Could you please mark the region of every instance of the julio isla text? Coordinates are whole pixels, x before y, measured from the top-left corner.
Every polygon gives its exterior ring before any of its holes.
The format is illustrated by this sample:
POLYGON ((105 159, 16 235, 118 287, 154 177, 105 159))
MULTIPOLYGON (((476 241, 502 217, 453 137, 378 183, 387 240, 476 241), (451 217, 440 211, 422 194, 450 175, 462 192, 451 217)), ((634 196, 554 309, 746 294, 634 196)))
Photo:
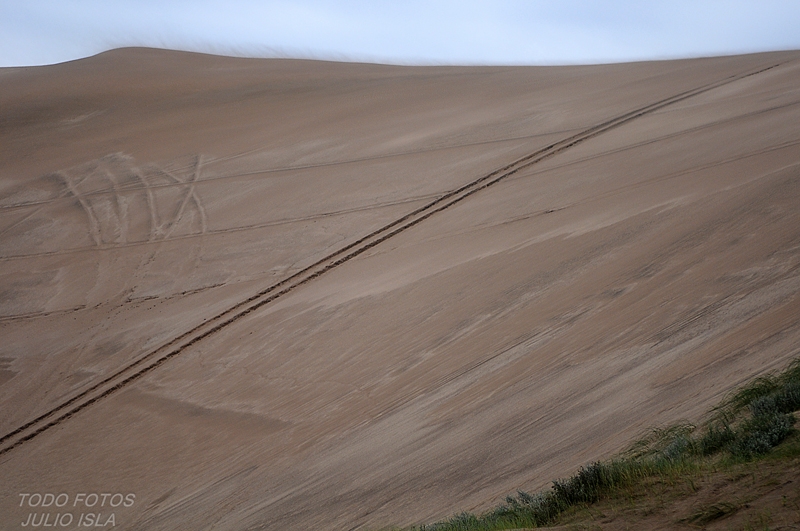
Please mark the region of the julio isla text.
POLYGON ((21 524, 22 527, 65 527, 75 524, 86 527, 116 526, 116 516, 113 510, 117 508, 128 508, 134 505, 136 496, 132 493, 78 493, 72 496, 66 493, 20 493, 20 507, 28 507, 38 509, 47 509, 43 512, 31 512, 21 524), (87 509, 98 510, 101 512, 82 512, 87 509), (79 508, 77 513, 71 512, 71 508, 79 508))

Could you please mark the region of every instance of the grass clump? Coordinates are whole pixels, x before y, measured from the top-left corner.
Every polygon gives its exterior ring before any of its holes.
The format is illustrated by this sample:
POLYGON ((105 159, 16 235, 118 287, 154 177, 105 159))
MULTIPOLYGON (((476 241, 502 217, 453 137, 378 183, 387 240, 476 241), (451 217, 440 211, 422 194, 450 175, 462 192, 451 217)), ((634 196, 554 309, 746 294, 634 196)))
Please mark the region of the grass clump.
POLYGON ((729 446, 732 442, 736 440, 736 434, 727 422, 724 422, 719 425, 710 425, 705 432, 697 439, 696 448, 697 453, 702 456, 710 456, 729 446))
POLYGON ((551 522, 567 509, 575 505, 595 502, 607 489, 626 484, 637 474, 628 463, 621 461, 612 461, 605 463, 597 462, 581 468, 576 474, 567 479, 553 481, 552 489, 531 495, 523 491, 518 491, 516 495, 506 497, 505 502, 480 516, 469 513, 462 513, 454 516, 447 520, 414 528, 420 531, 487 531, 542 526, 551 522))
POLYGON ((793 432, 793 426, 796 420, 792 413, 800 409, 800 358, 791 363, 787 369, 778 375, 769 375, 758 378, 737 391, 717 408, 715 416, 698 439, 702 455, 710 455, 722 450, 737 458, 750 459, 767 453, 784 440, 793 432))
POLYGON ((792 414, 775 414, 755 416, 743 423, 737 437, 729 444, 728 449, 732 455, 748 459, 758 455, 766 454, 792 433, 795 419, 792 414))
MULTIPOLYGON (((715 459, 737 462, 752 460, 766 455, 794 432, 794 412, 800 410, 800 359, 796 359, 782 374, 764 376, 739 389, 714 410, 714 417, 700 429, 689 423, 653 430, 616 458, 605 462, 596 462, 580 468, 572 477, 553 481, 551 488, 535 494, 519 491, 494 508, 482 514, 462 513, 443 521, 411 528, 416 531, 488 531, 546 526, 555 522, 561 514, 573 507, 585 506, 612 495, 620 489, 634 485, 649 477, 665 478, 697 467, 702 460, 715 459)), ((696 515, 692 523, 701 525, 735 511, 735 506, 711 506, 696 515)))

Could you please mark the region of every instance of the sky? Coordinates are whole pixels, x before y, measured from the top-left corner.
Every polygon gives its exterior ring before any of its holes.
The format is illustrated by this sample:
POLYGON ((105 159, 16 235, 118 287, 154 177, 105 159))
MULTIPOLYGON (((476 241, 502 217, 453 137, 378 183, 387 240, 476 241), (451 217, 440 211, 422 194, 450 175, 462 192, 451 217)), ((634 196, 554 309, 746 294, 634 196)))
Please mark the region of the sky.
POLYGON ((0 0, 0 67, 51 64, 85 57, 116 47, 145 46, 259 57, 296 57, 406 64, 557 64, 598 63, 718 55, 800 48, 800 1, 677 0, 659 1, 583 0, 528 1, 516 0, 393 0, 226 0, 0 0))

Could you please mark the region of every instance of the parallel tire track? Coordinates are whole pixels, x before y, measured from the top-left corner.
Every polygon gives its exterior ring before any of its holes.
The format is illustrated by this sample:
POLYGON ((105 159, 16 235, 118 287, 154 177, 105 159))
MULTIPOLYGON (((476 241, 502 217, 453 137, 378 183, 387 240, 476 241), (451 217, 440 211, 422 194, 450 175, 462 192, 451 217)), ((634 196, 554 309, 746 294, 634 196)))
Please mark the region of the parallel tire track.
POLYGON ((238 303, 125 366, 68 400, 42 414, 0 438, 0 456, 24 444, 43 432, 65 421, 82 410, 107 397, 150 372, 195 344, 254 311, 350 260, 413 226, 516 173, 603 133, 623 125, 637 118, 668 106, 728 84, 764 72, 780 65, 776 64, 757 70, 732 76, 655 102, 618 116, 540 149, 467 184, 444 194, 423 206, 328 255, 302 270, 238 303))

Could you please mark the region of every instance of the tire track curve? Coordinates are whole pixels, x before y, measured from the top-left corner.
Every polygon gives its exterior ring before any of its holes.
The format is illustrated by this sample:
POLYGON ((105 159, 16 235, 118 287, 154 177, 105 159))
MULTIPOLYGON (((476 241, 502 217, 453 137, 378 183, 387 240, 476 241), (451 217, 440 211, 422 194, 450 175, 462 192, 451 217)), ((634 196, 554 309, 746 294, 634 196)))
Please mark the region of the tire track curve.
POLYGON ((486 175, 448 192, 419 208, 345 246, 281 281, 239 302, 125 366, 71 398, 6 434, 0 437, 0 456, 31 440, 45 431, 60 424, 76 414, 144 376, 198 342, 236 321, 402 232, 459 203, 472 195, 493 185, 529 167, 599 135, 652 112, 734 82, 780 66, 778 63, 753 71, 731 76, 666 98, 617 116, 533 152, 486 175))

